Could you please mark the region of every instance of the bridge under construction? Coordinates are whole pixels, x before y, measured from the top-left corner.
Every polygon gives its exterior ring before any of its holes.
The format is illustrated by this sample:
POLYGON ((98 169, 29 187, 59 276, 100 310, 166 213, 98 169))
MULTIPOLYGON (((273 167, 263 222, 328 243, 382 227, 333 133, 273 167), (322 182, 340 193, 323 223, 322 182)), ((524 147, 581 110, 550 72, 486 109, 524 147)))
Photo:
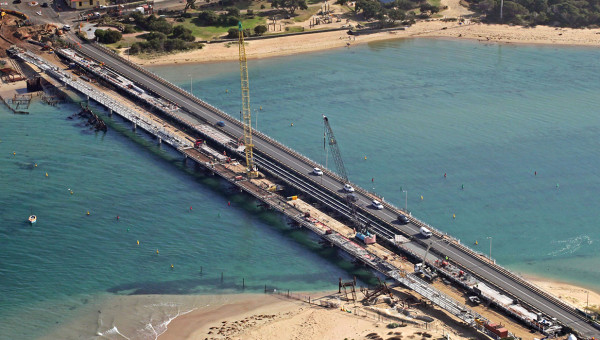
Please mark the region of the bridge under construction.
POLYGON ((251 131, 253 150, 253 167, 247 168, 247 146, 239 141, 244 135, 245 124, 163 79, 96 44, 86 44, 55 52, 66 62, 83 70, 89 75, 111 85, 120 95, 142 103, 146 109, 134 108, 122 104, 118 97, 110 95, 94 84, 74 78, 72 74, 32 53, 17 49, 10 51, 15 57, 34 66, 54 79, 61 86, 66 86, 99 103, 112 113, 122 116, 136 128, 142 129, 181 152, 184 156, 254 197, 270 208, 280 212, 296 223, 310 229, 325 240, 345 251, 373 269, 415 291, 463 321, 495 338, 501 337, 488 327, 489 321, 466 306, 445 295, 414 273, 410 273, 381 256, 370 246, 359 244, 328 225, 313 219, 295 203, 295 198, 284 197, 277 193, 277 182, 283 182, 302 199, 315 202, 344 221, 356 221, 369 229, 387 249, 414 258, 441 275, 513 315, 529 326, 547 334, 553 334, 564 329, 572 330, 585 338, 600 337, 599 326, 586 318, 574 307, 549 294, 463 245, 459 241, 411 216, 407 216, 409 223, 402 226, 396 222, 399 215, 406 213, 327 169, 323 169, 323 176, 312 176, 311 172, 320 165, 258 131, 251 131), (347 196, 340 192, 344 185, 352 185, 355 201, 353 205, 348 205, 347 196), (424 227, 432 231, 432 236, 426 240, 420 236, 420 229, 424 227), (367 209, 375 198, 384 206, 381 210, 367 209), (267 177, 252 175, 256 168, 267 177))

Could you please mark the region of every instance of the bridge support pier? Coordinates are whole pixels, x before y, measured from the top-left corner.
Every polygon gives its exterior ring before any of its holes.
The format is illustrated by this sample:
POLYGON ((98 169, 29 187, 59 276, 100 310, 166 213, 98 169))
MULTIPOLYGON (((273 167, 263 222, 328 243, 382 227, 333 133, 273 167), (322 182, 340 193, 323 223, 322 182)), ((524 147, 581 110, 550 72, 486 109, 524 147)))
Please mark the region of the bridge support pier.
POLYGON ((109 117, 112 117, 113 111, 112 109, 109 109, 109 117))
POLYGON ((162 140, 159 136, 158 141, 159 146, 161 143, 162 145, 162 140))
POLYGON ((131 123, 133 124, 132 127, 133 131, 136 131, 137 125, 136 123, 131 123))

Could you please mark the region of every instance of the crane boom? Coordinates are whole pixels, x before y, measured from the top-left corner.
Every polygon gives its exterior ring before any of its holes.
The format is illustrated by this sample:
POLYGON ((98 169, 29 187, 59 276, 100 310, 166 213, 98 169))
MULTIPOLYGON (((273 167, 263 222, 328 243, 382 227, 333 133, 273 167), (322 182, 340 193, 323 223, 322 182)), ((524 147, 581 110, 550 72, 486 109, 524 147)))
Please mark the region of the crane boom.
POLYGON ((241 21, 238 25, 239 35, 239 57, 240 65, 241 83, 242 105, 242 113, 244 136, 245 152, 247 172, 249 178, 255 178, 259 176, 255 166, 253 156, 253 145, 252 138, 251 117, 249 83, 246 54, 245 52, 244 35, 241 21))
POLYGON ((338 145, 330 125, 327 117, 323 114, 323 119, 325 128, 324 135, 324 149, 327 142, 330 148, 338 171, 340 176, 345 180, 345 184, 349 182, 347 174, 341 155, 338 145))
MULTIPOLYGON (((345 184, 349 184, 349 181, 345 167, 341 155, 337 141, 334 136, 333 132, 329 123, 329 119, 323 114, 324 128, 324 149, 328 143, 340 176, 344 179, 345 184)), ((366 225, 361 222, 358 215, 356 203, 352 199, 350 194, 346 198, 346 203, 350 209, 351 215, 351 219, 356 229, 362 232, 366 232, 369 228, 369 224, 366 225)))

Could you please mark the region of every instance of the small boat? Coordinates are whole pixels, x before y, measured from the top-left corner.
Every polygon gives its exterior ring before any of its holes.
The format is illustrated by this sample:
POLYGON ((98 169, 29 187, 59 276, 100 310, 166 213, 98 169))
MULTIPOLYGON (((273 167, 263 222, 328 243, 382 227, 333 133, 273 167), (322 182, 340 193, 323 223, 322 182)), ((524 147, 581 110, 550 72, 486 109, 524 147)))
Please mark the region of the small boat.
POLYGON ((28 221, 32 224, 36 223, 37 219, 36 215, 31 215, 28 220, 30 220, 28 221))

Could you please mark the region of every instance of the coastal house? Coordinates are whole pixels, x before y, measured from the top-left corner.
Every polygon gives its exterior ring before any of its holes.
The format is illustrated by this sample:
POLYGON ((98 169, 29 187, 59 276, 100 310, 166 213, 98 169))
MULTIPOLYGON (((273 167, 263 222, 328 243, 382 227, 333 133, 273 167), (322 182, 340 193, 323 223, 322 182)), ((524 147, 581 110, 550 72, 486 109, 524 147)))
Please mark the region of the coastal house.
POLYGON ((97 8, 102 6, 106 6, 108 1, 106 0, 70 0, 71 8, 78 9, 86 9, 97 8))

